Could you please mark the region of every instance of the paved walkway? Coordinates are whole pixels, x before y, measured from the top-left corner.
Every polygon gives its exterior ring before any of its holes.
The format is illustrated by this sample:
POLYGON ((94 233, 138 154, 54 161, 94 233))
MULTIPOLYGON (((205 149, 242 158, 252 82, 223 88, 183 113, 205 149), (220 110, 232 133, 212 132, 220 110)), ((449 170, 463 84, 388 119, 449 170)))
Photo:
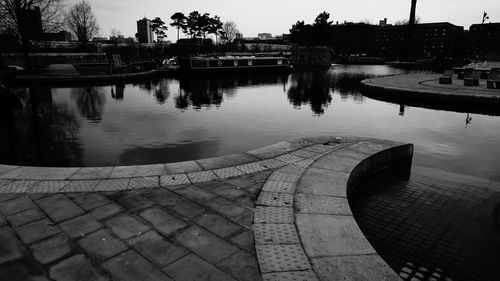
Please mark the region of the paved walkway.
POLYGON ((480 80, 480 86, 470 87, 463 86, 463 80, 453 79, 453 84, 449 85, 443 85, 439 84, 439 80, 440 74, 411 74, 409 75, 389 76, 369 79, 362 81, 362 86, 366 92, 372 92, 372 95, 379 95, 383 96, 424 101, 439 102, 445 104, 461 104, 491 106, 496 106, 500 105, 500 89, 487 89, 485 80, 480 80))
POLYGON ((411 164, 412 146, 372 139, 326 137, 285 142, 246 153, 174 164, 97 168, 38 168, 0 165, 0 253, 0 280, 339 280, 398 280, 397 276, 376 253, 357 226, 347 203, 347 197, 363 177, 380 169, 395 164, 406 174, 411 164))

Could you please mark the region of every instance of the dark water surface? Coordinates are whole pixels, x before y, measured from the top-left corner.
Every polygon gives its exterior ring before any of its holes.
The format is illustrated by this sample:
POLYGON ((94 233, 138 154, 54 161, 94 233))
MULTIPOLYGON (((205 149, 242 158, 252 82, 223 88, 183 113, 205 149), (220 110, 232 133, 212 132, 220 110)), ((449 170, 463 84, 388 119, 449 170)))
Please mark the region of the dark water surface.
POLYGON ((0 163, 9 164, 51 166, 99 166, 161 163, 183 161, 242 152, 299 137, 325 135, 351 135, 382 138, 415 143, 415 164, 500 180, 500 117, 420 108, 379 101, 363 96, 359 91, 359 83, 362 79, 375 76, 407 73, 411 71, 382 66, 335 66, 328 70, 296 70, 290 74, 269 74, 214 77, 166 78, 135 84, 62 88, 29 87, 15 90, 17 100, 6 103, 2 101, 0 163))

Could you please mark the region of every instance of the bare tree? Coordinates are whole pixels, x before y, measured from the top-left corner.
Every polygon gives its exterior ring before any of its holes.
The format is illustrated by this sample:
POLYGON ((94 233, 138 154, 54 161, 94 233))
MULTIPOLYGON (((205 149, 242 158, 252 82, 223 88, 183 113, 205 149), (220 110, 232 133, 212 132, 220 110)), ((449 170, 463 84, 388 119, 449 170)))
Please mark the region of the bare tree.
POLYGON ((62 11, 61 0, 0 0, 0 33, 6 34, 4 33, 14 34, 20 40, 24 55, 27 68, 31 68, 29 57, 29 40, 28 36, 29 30, 33 28, 33 26, 28 26, 28 22, 25 18, 28 11, 33 11, 36 7, 39 8, 42 22, 42 27, 44 31, 49 32, 60 30, 63 24, 62 19, 62 11))
POLYGON ((227 44, 228 43, 233 43, 236 38, 238 33, 240 33, 240 32, 237 28, 236 24, 232 21, 228 21, 224 23, 220 32, 220 37, 223 42, 227 44))
POLYGON ((66 21, 70 30, 77 39, 80 42, 85 45, 88 42, 95 36, 99 33, 99 26, 95 16, 89 3, 83 0, 81 2, 74 5, 68 12, 66 21))
MULTIPOLYGON (((409 20, 407 19, 403 19, 405 20, 398 20, 393 24, 396 25, 407 25, 409 24, 409 20)), ((421 23, 421 19, 418 15, 415 20, 415 24, 417 24, 421 23)))

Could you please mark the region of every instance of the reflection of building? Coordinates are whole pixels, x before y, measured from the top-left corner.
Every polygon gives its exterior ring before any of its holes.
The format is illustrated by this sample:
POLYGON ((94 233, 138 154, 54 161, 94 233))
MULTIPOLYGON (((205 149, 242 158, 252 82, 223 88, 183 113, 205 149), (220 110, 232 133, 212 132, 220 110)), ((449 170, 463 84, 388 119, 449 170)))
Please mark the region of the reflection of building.
POLYGON ((261 40, 268 40, 273 39, 273 38, 272 34, 268 33, 258 33, 258 39, 261 40))
POLYGON ((150 24, 151 26, 151 22, 148 18, 144 18, 138 21, 137 22, 137 38, 139 43, 153 43, 153 34, 150 24))
POLYGON ((469 31, 470 41, 470 50, 473 54, 484 55, 489 55, 491 60, 492 59, 500 60, 500 23, 490 23, 486 24, 475 24, 470 27, 469 31))

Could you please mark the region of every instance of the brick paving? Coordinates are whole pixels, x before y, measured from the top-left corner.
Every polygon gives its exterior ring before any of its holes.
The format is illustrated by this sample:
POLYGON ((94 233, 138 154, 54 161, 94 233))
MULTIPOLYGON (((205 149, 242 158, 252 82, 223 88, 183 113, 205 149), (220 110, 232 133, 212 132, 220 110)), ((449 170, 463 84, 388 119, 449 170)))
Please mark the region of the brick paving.
POLYGON ((256 195, 262 187, 271 171, 236 177, 226 181, 219 180, 206 183, 172 186, 165 188, 154 185, 150 188, 136 190, 112 192, 38 194, 1 194, 0 199, 0 280, 245 280, 261 280, 254 247, 251 223, 256 195), (241 215, 250 217, 249 224, 241 215), (251 198, 251 204, 246 204, 246 198, 251 198))
POLYGON ((431 281, 442 280, 500 280, 500 269, 497 264, 500 259, 500 223, 498 211, 500 207, 500 189, 495 189, 486 181, 475 180, 476 185, 471 182, 466 183, 462 180, 456 181, 460 176, 449 175, 440 179, 436 176, 430 177, 415 173, 409 182, 401 181, 388 174, 382 174, 368 180, 358 188, 360 192, 351 197, 350 201, 353 212, 362 231, 377 251, 384 259, 399 275, 402 280, 427 280, 431 281))

